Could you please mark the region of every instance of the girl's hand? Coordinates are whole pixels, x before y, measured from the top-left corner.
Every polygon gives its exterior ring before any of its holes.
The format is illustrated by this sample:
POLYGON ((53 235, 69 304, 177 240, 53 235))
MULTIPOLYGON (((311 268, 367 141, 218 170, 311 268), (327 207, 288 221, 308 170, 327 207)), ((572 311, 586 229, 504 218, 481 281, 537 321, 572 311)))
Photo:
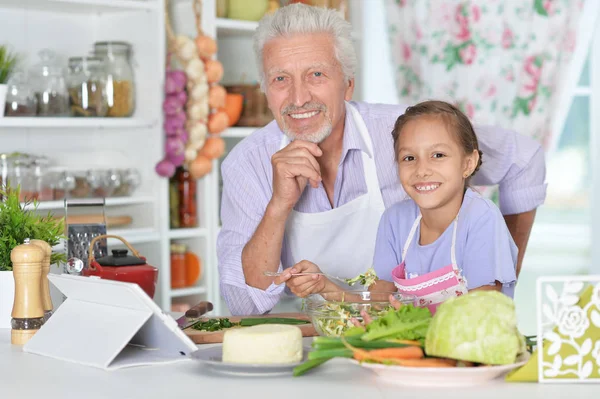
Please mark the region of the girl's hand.
POLYGON ((275 278, 275 284, 285 283, 292 293, 301 298, 303 298, 311 294, 337 291, 341 290, 341 288, 322 275, 292 276, 292 274, 299 273, 320 273, 321 271, 318 266, 311 262, 303 260, 292 267, 279 277, 275 278))
MULTIPOLYGON (((351 321, 356 327, 364 327, 373 321, 369 314, 368 315, 364 309, 360 313, 363 319, 363 323, 362 323, 358 320, 356 318, 352 318, 351 321)), ((390 303, 394 308, 396 310, 400 309, 402 305, 402 303, 396 299, 393 295, 390 295, 389 298, 390 303)))

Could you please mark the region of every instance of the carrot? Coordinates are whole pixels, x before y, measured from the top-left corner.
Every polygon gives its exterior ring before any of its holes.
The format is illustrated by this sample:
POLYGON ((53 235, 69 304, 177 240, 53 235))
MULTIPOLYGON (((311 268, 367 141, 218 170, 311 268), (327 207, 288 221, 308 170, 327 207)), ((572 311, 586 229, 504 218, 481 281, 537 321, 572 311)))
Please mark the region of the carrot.
POLYGON ((368 352, 369 356, 381 358, 386 359, 420 359, 424 357, 423 351, 420 347, 412 346, 401 348, 388 348, 378 349, 372 350, 368 352))
POLYGON ((420 359, 398 359, 396 363, 402 366, 411 367, 434 367, 438 368, 443 367, 456 367, 457 361, 452 359, 434 358, 422 358, 420 359))
POLYGON ((373 361, 381 363, 386 363, 401 364, 402 359, 421 359, 424 355, 422 349, 417 347, 391 348, 385 348, 368 351, 354 347, 347 342, 343 336, 341 339, 345 347, 352 351, 354 359, 361 361, 373 361), (401 352, 397 350, 401 348, 401 352))
POLYGON ((386 342, 396 343, 401 344, 412 345, 421 347, 423 346, 421 342, 412 340, 406 340, 392 339, 388 339, 390 340, 386 340, 386 342))

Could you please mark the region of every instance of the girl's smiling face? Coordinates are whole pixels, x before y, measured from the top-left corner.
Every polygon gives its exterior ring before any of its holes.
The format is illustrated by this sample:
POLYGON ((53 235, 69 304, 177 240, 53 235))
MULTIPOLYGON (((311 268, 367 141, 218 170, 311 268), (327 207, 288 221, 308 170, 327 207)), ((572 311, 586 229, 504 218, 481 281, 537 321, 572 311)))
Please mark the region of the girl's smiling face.
POLYGON ((447 207, 454 209, 460 208, 465 188, 465 181, 474 172, 480 155, 476 150, 467 155, 460 145, 457 135, 449 130, 448 125, 441 116, 424 116, 409 121, 404 125, 399 135, 397 146, 398 151, 397 156, 400 181, 405 191, 417 204, 423 210, 438 210, 447 207))

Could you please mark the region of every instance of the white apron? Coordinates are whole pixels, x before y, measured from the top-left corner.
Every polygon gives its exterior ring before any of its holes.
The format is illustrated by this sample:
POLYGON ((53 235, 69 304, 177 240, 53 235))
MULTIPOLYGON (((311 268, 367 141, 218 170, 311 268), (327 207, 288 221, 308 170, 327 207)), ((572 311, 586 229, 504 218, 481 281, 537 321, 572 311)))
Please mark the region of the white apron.
MULTIPOLYGON (((351 278, 363 273, 372 266, 377 230, 382 213, 385 209, 377 176, 372 141, 362 117, 353 105, 347 103, 346 112, 350 112, 362 138, 372 156, 361 150, 367 193, 341 206, 324 212, 314 213, 303 213, 293 210, 287 220, 285 233, 293 265, 303 260, 307 260, 317 265, 323 272, 344 278, 351 278)), ((290 141, 285 134, 280 148, 284 148, 290 141)))

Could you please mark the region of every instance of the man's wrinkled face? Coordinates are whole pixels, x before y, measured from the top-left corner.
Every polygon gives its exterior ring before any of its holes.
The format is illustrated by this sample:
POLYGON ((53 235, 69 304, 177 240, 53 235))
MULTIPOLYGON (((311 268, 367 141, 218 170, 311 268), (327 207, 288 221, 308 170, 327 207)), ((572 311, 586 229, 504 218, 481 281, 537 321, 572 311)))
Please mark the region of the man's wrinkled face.
POLYGON ((326 139, 335 127, 343 124, 345 113, 344 101, 351 100, 355 82, 345 79, 341 66, 335 56, 334 40, 330 34, 322 33, 314 34, 301 34, 271 40, 264 46, 263 55, 266 94, 269 106, 281 130, 292 140, 296 139, 319 143, 326 139))

